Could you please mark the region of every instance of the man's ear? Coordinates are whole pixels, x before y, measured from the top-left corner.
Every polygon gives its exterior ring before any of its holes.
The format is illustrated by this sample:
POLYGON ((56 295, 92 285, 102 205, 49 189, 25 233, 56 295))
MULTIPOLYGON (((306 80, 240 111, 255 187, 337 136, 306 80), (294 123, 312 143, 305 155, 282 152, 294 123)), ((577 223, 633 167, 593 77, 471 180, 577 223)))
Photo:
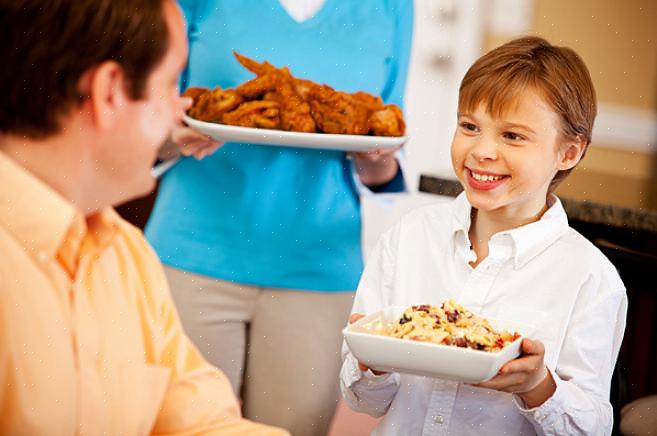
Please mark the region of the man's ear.
POLYGON ((581 136, 564 141, 561 145, 558 167, 560 171, 571 169, 577 165, 586 151, 587 141, 581 136))
POLYGON ((124 70, 116 61, 105 61, 89 71, 83 76, 80 86, 88 96, 88 101, 93 121, 97 128, 104 130, 111 129, 117 122, 118 115, 129 98, 127 94, 127 85, 124 70))

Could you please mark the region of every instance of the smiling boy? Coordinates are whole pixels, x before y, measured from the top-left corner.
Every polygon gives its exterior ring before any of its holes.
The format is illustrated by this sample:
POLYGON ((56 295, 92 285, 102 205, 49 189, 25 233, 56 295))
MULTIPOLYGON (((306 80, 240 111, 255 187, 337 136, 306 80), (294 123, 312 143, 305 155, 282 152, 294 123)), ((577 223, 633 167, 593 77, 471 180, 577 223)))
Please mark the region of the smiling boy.
POLYGON ((494 434, 610 434, 612 427, 612 410, 609 401, 610 380, 624 332, 627 301, 624 287, 614 267, 595 246, 569 227, 563 207, 552 191, 578 163, 590 142, 596 110, 595 92, 586 66, 572 49, 553 46, 541 38, 528 37, 511 41, 480 58, 467 72, 460 87, 457 127, 452 144, 452 166, 465 191, 452 202, 429 206, 412 212, 381 237, 361 278, 352 312, 352 320, 390 305, 437 304, 452 298, 481 315, 535 326, 535 333, 522 342, 522 356, 505 364, 497 376, 476 386, 397 373, 377 374, 360 365, 346 347, 341 377, 342 394, 353 409, 377 416, 385 415, 374 435, 494 434))

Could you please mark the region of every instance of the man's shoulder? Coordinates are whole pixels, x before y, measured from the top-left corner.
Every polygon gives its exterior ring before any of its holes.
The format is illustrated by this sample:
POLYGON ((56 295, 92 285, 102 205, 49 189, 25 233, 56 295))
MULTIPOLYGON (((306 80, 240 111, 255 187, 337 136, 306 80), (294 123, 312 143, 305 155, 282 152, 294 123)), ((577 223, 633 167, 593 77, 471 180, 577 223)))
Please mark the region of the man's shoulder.
POLYGON ((112 209, 106 213, 109 213, 113 222, 116 226, 118 230, 118 238, 123 241, 128 243, 132 249, 136 250, 138 254, 149 255, 153 252, 152 248, 146 239, 141 229, 129 222, 118 214, 114 209, 112 209))
POLYGON ((165 276, 163 266, 158 256, 155 251, 146 239, 141 229, 132 224, 121 217, 114 211, 116 215, 113 220, 118 229, 117 241, 115 241, 116 249, 122 251, 122 256, 126 256, 124 266, 126 268, 132 268, 137 275, 141 278, 140 282, 142 287, 140 291, 140 296, 154 302, 162 302, 166 299, 170 298, 168 286, 165 276))
POLYGON ((118 243, 125 246, 129 251, 129 255, 140 264, 140 268, 159 273, 163 270, 162 264, 158 256, 153 248, 147 240, 142 230, 120 216, 116 211, 112 210, 114 215, 112 219, 116 225, 118 230, 118 243))

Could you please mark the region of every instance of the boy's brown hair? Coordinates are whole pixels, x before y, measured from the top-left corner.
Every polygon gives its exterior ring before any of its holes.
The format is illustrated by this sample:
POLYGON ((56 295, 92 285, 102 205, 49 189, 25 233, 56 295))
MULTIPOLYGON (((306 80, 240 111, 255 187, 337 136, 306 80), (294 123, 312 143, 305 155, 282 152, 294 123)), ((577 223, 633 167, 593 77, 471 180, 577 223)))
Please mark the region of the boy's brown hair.
MULTIPOLYGON (((536 37, 523 37, 511 41, 491 51, 477 60, 469 69, 461 82, 458 105, 459 111, 473 111, 481 104, 485 104, 488 112, 494 116, 501 116, 520 94, 529 88, 538 92, 559 117, 562 137, 568 140, 583 140, 587 147, 591 140, 592 131, 597 109, 595 90, 588 70, 581 58, 571 48, 554 46, 542 38, 536 37)), ((550 183, 549 192, 553 191, 556 187, 573 169, 558 172, 550 183)))
POLYGON ((0 133, 20 134, 33 138, 45 137, 58 131, 60 118, 85 99, 78 87, 79 81, 85 72, 107 60, 116 61, 123 68, 128 84, 127 93, 135 100, 143 96, 147 80, 155 66, 162 60, 168 48, 168 31, 164 16, 163 0, 0 0, 0 79, 3 89, 0 93, 0 133))

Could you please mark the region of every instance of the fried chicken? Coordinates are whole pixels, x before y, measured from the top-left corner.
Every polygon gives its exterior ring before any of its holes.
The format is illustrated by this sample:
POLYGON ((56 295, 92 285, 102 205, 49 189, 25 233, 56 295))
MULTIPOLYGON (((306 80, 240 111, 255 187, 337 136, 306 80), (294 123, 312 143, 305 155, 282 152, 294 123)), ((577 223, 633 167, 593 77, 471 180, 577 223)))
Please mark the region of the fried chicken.
POLYGON ((257 77, 237 87, 236 91, 246 99, 254 99, 264 95, 264 100, 273 101, 279 104, 281 129, 285 130, 311 133, 316 131, 315 122, 310 113, 310 106, 296 91, 294 87, 294 79, 287 67, 278 69, 267 62, 261 63, 234 52, 235 57, 245 68, 255 73, 257 77))
POLYGON ((189 88, 184 95, 194 98, 194 104, 188 113, 191 117, 201 120, 248 127, 255 127, 302 132, 315 132, 362 135, 372 134, 382 136, 400 136, 404 134, 405 126, 401 111, 396 105, 384 105, 381 98, 361 91, 351 94, 335 90, 329 86, 293 77, 287 67, 278 68, 266 61, 260 62, 234 52, 236 60, 248 70, 254 73, 256 77, 231 90, 223 90, 219 88, 209 91, 199 88, 189 88))
POLYGON ((349 94, 337 91, 328 86, 324 85, 319 87, 311 89, 308 94, 312 116, 321 132, 336 134, 366 135, 369 131, 368 119, 370 113, 366 107, 361 104, 349 94))
POLYGON ((280 114, 278 103, 271 101, 264 101, 256 100, 243 103, 233 111, 223 114, 221 122, 228 125, 247 127, 252 127, 270 129, 280 129, 280 114))
POLYGON ((198 87, 189 87, 182 93, 182 97, 187 97, 192 98, 194 106, 198 103, 200 97, 207 92, 208 92, 208 88, 198 87))
POLYGON ((399 107, 390 103, 383 108, 372 113, 369 119, 369 126, 373 134, 377 136, 402 136, 405 132, 405 123, 403 119, 402 113, 399 107))
POLYGON ((231 111, 238 107, 244 100, 240 95, 233 90, 224 90, 218 87, 213 90, 202 93, 196 90, 190 92, 193 99, 195 94, 198 98, 188 112, 189 116, 202 121, 217 122, 221 122, 223 114, 231 111))

